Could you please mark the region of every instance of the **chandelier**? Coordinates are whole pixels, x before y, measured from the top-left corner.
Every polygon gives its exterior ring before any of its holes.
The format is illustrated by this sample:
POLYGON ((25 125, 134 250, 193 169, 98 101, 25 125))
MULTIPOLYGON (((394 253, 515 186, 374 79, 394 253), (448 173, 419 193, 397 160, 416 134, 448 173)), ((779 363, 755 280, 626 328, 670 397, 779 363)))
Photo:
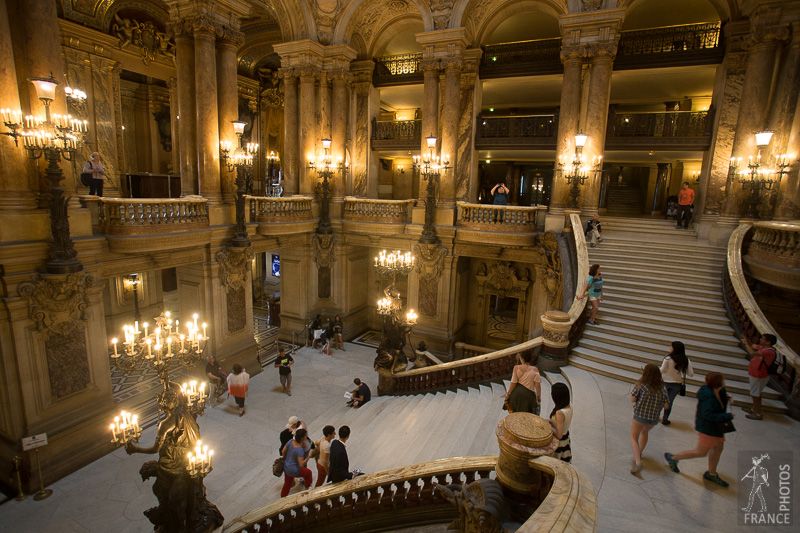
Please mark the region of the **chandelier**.
POLYGON ((428 150, 428 154, 413 157, 413 169, 419 172, 423 180, 427 181, 427 193, 425 203, 425 219, 420 242, 426 244, 437 244, 439 241, 434 228, 435 190, 435 186, 439 181, 442 174, 451 168, 450 165, 449 155, 439 156, 434 154, 437 139, 432 133, 426 140, 428 150))
POLYGON ((406 277, 415 265, 415 257, 409 252, 404 253, 399 250, 388 253, 383 249, 375 259, 374 267, 380 277, 391 277, 392 283, 384 289, 385 297, 377 301, 377 314, 390 318, 390 321, 402 326, 412 326, 416 324, 417 315, 413 310, 409 310, 404 321, 402 315, 402 301, 396 286, 397 277, 406 277))
POLYGON ((567 184, 571 186, 570 191, 570 208, 578 208, 578 197, 580 193, 579 187, 589 178, 599 176, 602 172, 602 156, 594 156, 591 166, 587 165, 585 158, 583 155, 583 149, 589 136, 583 133, 579 133, 574 136, 575 140, 575 150, 572 162, 567 170, 567 162, 565 156, 559 156, 558 169, 555 171, 559 173, 566 179, 567 184))
POLYGON ((761 201, 761 192, 765 190, 771 190, 774 184, 780 182, 783 176, 790 171, 787 154, 775 155, 774 166, 768 166, 767 163, 762 163, 762 150, 768 146, 774 131, 761 131, 754 134, 758 151, 756 157, 749 156, 746 168, 742 168, 742 157, 732 157, 730 161, 729 174, 734 181, 737 177, 744 190, 750 190, 750 196, 748 202, 747 218, 759 218, 758 208, 761 201))

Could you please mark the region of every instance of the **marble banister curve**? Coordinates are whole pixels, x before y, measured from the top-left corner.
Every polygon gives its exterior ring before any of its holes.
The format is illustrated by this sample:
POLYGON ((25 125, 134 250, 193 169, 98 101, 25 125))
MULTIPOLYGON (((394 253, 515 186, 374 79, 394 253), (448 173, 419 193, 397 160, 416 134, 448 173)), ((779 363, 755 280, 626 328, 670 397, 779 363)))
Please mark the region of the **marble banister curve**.
MULTIPOLYGON (((434 484, 457 484, 491 476, 499 459, 495 456, 478 456, 443 459, 386 470, 358 477, 352 480, 308 490, 277 500, 234 519, 224 526, 223 533, 263 533, 269 531, 342 531, 350 527, 360 531, 387 530, 402 520, 405 527, 440 522, 444 524, 458 516, 458 510, 446 501, 434 484)), ((594 489, 586 476, 569 464, 551 457, 543 456, 530 460, 529 466, 552 478, 552 484, 544 499, 530 502, 536 510, 517 531, 560 533, 597 531, 597 503, 594 489)))
POLYGON ((411 219, 410 212, 415 202, 413 199, 401 200, 393 200, 373 199, 350 197, 345 197, 343 218, 346 220, 378 222, 379 223, 408 223, 411 219))
MULTIPOLYGON (((510 375, 519 353, 558 340, 546 329, 544 335, 505 349, 428 367, 393 373, 388 377, 391 383, 387 388, 391 394, 410 394, 422 391, 429 391, 467 384, 473 382, 491 380, 510 375)), ((580 216, 574 213, 569 215, 569 221, 577 255, 577 269, 576 288, 588 278, 589 263, 587 248, 580 216)), ((587 299, 579 300, 575 299, 568 312, 569 319, 558 326, 569 333, 564 335, 572 343, 580 333, 584 318, 584 313, 587 299)))
MULTIPOLYGON (((748 233, 754 226, 750 222, 741 224, 732 234, 729 241, 727 253, 727 272, 736 297, 739 301, 745 314, 757 332, 762 333, 773 333, 778 339, 778 348, 785 356, 788 364, 796 370, 800 370, 800 357, 781 338, 774 329, 761 311, 746 282, 742 261, 742 248, 748 233)), ((779 223, 756 223, 762 227, 786 226, 779 223)), ((800 237, 800 227, 795 226, 796 230, 791 230, 793 235, 800 237)), ((752 241, 755 243, 755 234, 752 241)), ((751 244, 752 249, 755 244, 751 244)))

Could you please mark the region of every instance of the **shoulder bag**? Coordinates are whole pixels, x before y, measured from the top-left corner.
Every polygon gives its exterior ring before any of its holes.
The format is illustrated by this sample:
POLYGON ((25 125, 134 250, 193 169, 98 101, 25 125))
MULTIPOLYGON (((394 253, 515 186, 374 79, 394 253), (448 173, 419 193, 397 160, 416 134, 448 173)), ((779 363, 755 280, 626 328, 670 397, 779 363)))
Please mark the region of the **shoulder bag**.
MULTIPOLYGON (((721 421, 723 422, 717 422, 717 429, 723 434, 730 433, 736 431, 736 429, 731 420, 721 421)), ((726 408, 724 412, 728 412, 726 408)), ((722 402, 718 398, 718 401, 722 402)))
POLYGON ((281 456, 275 460, 273 464, 273 474, 275 477, 279 477, 283 475, 284 471, 284 458, 285 457, 281 456))
POLYGON ((684 371, 683 375, 683 379, 679 393, 680 396, 686 396, 686 372, 684 371))
MULTIPOLYGON (((90 172, 81 172, 80 176, 80 180, 83 185, 87 187, 91 186, 91 181, 93 178, 93 174, 90 170, 90 172)), ((91 162, 87 163, 91 166, 91 162)))

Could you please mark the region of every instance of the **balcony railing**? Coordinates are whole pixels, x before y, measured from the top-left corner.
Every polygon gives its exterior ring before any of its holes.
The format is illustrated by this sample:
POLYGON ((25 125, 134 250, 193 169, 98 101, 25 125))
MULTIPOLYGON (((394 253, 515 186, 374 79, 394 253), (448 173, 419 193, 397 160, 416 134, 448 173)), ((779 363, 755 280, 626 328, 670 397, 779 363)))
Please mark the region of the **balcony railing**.
POLYGON ((382 149, 415 150, 420 149, 421 143, 421 120, 395 121, 379 121, 373 118, 371 144, 373 150, 382 149))
POLYGON ((505 117, 483 117, 479 114, 476 120, 476 135, 475 144, 477 149, 483 149, 509 147, 555 149, 556 143, 556 135, 558 128, 558 115, 536 115, 505 117))
POLYGON ((422 72, 419 68, 419 64, 422 58, 422 53, 415 53, 390 56, 386 56, 375 59, 375 68, 373 74, 373 86, 400 85, 418 83, 422 82, 423 78, 422 72))
POLYGON ((207 199, 199 198, 163 199, 130 199, 100 198, 98 215, 99 229, 107 235, 143 235, 159 233, 182 232, 208 228, 209 223, 207 199))
POLYGON ((537 74, 554 74, 563 72, 563 66, 560 60, 561 44, 561 38, 524 41, 483 46, 483 54, 480 65, 480 75, 481 79, 505 77, 523 76, 537 74))
POLYGON ((404 200, 381 200, 350 197, 346 197, 344 204, 344 220, 365 221, 380 223, 406 223, 410 221, 410 209, 414 203, 414 199, 404 200))
POLYGON ((485 231, 491 231, 525 233, 531 233, 536 231, 537 221, 537 213, 541 210, 546 211, 546 206, 537 206, 527 207, 500 205, 472 204, 458 201, 457 223, 458 227, 468 229, 479 229, 485 231))
POLYGON ((800 224, 775 222, 755 222, 754 227, 754 233, 745 258, 746 262, 750 258, 766 263, 772 264, 777 269, 781 269, 786 277, 793 277, 796 282, 800 277, 800 224))
POLYGON ((621 32, 614 68, 621 69, 647 68, 696 64, 711 64, 720 62, 725 54, 721 22, 675 26, 621 32))
POLYGON ((713 112, 707 111, 679 111, 675 112, 631 113, 609 113, 605 150, 640 148, 668 147, 676 149, 693 149, 704 150, 710 147, 713 112))
POLYGON ((289 197, 261 197, 247 196, 247 201, 249 205, 250 222, 257 222, 261 223, 270 222, 292 222, 308 220, 312 220, 312 198, 303 196, 289 197))

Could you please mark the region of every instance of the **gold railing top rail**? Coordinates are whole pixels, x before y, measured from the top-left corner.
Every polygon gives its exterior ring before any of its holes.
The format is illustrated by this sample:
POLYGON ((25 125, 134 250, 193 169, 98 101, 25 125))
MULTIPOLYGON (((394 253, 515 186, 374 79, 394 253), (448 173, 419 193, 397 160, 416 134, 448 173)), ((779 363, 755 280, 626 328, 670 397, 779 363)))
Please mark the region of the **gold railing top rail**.
POLYGON ((782 231, 796 232, 800 232, 800 220, 795 221, 788 221, 784 222, 772 221, 761 221, 753 223, 753 227, 772 229, 782 231))
POLYGON ((201 197, 168 198, 104 198, 99 198, 100 203, 107 204, 168 204, 191 203, 207 203, 209 199, 201 197))
MULTIPOLYGON (((570 222, 575 243, 577 258, 577 270, 576 297, 582 290, 580 285, 588 279, 589 273, 589 267, 588 250, 585 239, 582 222, 578 214, 574 213, 570 215, 570 222)), ((581 316, 585 309, 588 298, 580 300, 576 298, 570 308, 568 312, 570 316, 570 322, 573 323, 581 316)))
MULTIPOLYGON (((729 277, 734 290, 743 308, 753 325, 761 334, 770 333, 776 336, 778 350, 785 356, 787 363, 795 369, 800 371, 800 358, 778 334, 765 317, 747 285, 742 264, 742 249, 747 233, 752 229, 753 224, 749 222, 742 222, 734 231, 729 239, 727 253, 727 265, 729 277)), ((755 224, 766 224, 758 222, 755 224)))
POLYGON ((549 209, 546 205, 520 206, 485 204, 479 204, 460 201, 456 203, 458 207, 473 208, 485 208, 502 210, 521 211, 536 211, 549 209))
POLYGON ((365 203, 380 204, 392 204, 399 205, 404 204, 413 203, 416 201, 413 199, 406 199, 402 200, 390 199, 381 199, 363 198, 351 196, 345 196, 344 200, 351 202, 365 203))
POLYGON ((309 196, 304 196, 296 195, 298 196, 280 197, 254 196, 250 195, 246 195, 246 200, 251 200, 271 202, 283 202, 287 201, 294 202, 310 201, 314 199, 309 196))
MULTIPOLYGON (((498 456, 475 456, 442 459, 390 469, 357 477, 352 480, 303 491, 269 503, 234 519, 223 527, 223 533, 231 533, 287 510, 331 500, 336 501, 342 496, 366 490, 375 490, 389 483, 399 483, 431 476, 442 476, 453 472, 495 470, 498 456)), ((592 521, 596 524, 596 498, 588 478, 572 466, 552 457, 543 456, 529 460, 529 466, 553 475, 553 483, 548 494, 535 512, 519 530, 523 532, 546 531, 554 533, 583 530, 582 526, 591 525, 592 521), (590 504, 595 504, 595 516, 588 516, 586 525, 573 523, 576 517, 584 516, 590 509, 584 509, 582 499, 588 500, 590 504)))
POLYGON ((618 111, 614 110, 614 115, 619 117, 631 115, 667 115, 690 114, 700 114, 704 113, 708 114, 710 112, 707 110, 699 110, 665 111, 618 111))

